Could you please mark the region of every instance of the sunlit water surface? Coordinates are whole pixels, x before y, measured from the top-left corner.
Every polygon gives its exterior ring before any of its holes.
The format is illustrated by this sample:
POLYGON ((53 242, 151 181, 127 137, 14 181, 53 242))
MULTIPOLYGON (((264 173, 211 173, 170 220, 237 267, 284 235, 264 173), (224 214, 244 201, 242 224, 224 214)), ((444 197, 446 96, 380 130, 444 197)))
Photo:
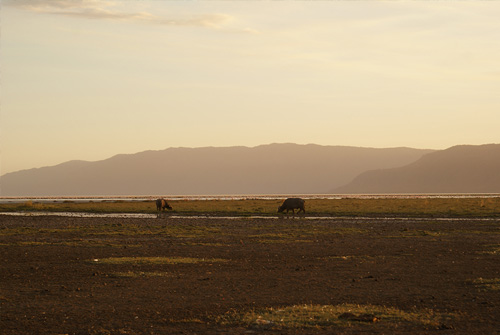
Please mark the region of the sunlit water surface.
MULTIPOLYGON (((75 212, 0 212, 0 215, 11 216, 33 217, 44 216, 72 217, 85 218, 124 218, 147 219, 176 219, 215 220, 227 219, 236 220, 250 220, 255 219, 278 220, 286 219, 301 220, 333 220, 378 221, 388 220, 401 221, 428 221, 429 218, 422 217, 422 218, 398 216, 384 217, 373 217, 329 216, 309 216, 297 214, 295 215, 288 214, 284 215, 266 216, 253 215, 249 216, 229 216, 207 215, 182 215, 164 214, 124 213, 97 213, 75 212)), ((459 218, 433 217, 432 221, 498 221, 498 218, 459 218)))

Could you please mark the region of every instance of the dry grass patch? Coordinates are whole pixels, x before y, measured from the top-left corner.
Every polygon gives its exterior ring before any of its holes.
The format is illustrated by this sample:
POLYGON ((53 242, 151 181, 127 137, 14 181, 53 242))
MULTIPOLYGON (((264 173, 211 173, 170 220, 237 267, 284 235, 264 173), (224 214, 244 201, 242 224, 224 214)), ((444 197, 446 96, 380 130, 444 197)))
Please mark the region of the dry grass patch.
POLYGON ((153 272, 131 271, 128 271, 126 272, 115 272, 111 274, 112 277, 127 278, 135 278, 156 277, 168 277, 172 276, 172 274, 165 272, 161 272, 157 271, 153 272))
POLYGON ((6 243, 0 243, 1 246, 34 246, 32 247, 41 246, 57 246, 80 247, 87 247, 91 248, 96 247, 96 248, 105 247, 119 248, 130 247, 142 247, 138 244, 120 244, 111 242, 103 241, 99 241, 75 240, 73 241, 56 241, 52 242, 48 241, 22 241, 6 243))
POLYGON ((401 234, 405 237, 439 237, 445 235, 445 233, 441 231, 420 230, 419 230, 403 230, 401 234))
POLYGON ((217 322, 223 325, 259 326, 269 328, 299 328, 318 327, 345 326, 355 323, 366 323, 366 324, 379 322, 389 326, 404 323, 429 327, 449 327, 444 325, 452 320, 453 316, 435 313, 431 310, 427 310, 407 312, 395 308, 380 306, 347 304, 340 305, 297 305, 278 308, 269 308, 244 312, 232 311, 218 318, 217 322))
POLYGON ((500 255, 500 245, 498 244, 496 245, 490 245, 486 246, 489 247, 489 250, 480 252, 482 254, 496 255, 500 255))
POLYGON ((135 265, 144 264, 154 265, 173 264, 190 264, 207 263, 211 263, 228 262, 224 259, 219 259, 213 258, 209 259, 201 258, 179 257, 111 257, 109 258, 97 259, 93 259, 92 262, 98 264, 114 264, 118 265, 125 264, 131 264, 135 265))
POLYGON ((469 283, 474 285, 475 286, 480 290, 485 291, 489 291, 491 290, 496 291, 500 290, 500 278, 487 279, 481 278, 480 278, 469 281, 469 283))
POLYGON ((331 256, 321 257, 317 259, 327 260, 325 261, 332 260, 342 260, 346 261, 351 260, 372 260, 385 259, 388 257, 397 257, 395 256, 385 256, 381 255, 381 256, 360 255, 359 255, 343 255, 339 256, 331 256))
POLYGON ((253 230, 258 232, 255 234, 248 235, 248 238, 254 240, 259 243, 269 244, 270 243, 312 243, 319 237, 323 237, 332 235, 361 234, 369 233, 369 231, 367 230, 355 228, 344 228, 324 226, 319 226, 315 224, 308 223, 296 226, 278 225, 274 225, 254 227, 253 230), (274 231, 281 231, 278 233, 274 231))
POLYGON ((296 240, 278 239, 259 239, 258 241, 257 239, 257 243, 266 244, 279 244, 298 243, 311 243, 315 241, 309 240, 296 240))
POLYGON ((216 242, 187 242, 183 243, 179 243, 182 245, 191 246, 201 246, 216 247, 220 247, 225 246, 225 244, 216 242))

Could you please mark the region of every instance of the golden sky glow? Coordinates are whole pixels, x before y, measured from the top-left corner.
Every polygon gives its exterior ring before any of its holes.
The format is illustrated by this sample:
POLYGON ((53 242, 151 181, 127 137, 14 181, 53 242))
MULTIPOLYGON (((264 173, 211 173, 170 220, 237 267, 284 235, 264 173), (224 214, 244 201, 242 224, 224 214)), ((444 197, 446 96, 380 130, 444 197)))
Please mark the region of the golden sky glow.
POLYGON ((460 144, 499 143, 500 105, 500 2, 494 1, 121 1, 96 0, 2 0, 1 21, 2 96, 1 111, 1 174, 22 169, 52 165, 73 159, 98 160, 117 154, 178 147, 228 146, 239 145, 252 146, 276 142, 286 142, 373 147, 407 147, 441 149, 460 144))

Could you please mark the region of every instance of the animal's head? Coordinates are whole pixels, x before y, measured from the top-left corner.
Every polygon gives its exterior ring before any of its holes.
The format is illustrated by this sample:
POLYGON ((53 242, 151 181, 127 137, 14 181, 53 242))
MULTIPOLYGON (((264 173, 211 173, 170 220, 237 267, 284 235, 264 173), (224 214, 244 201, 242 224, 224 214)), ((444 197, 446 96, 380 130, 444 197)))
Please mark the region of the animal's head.
POLYGON ((170 210, 174 209, 169 205, 167 203, 165 207, 170 210))
POLYGON ((280 213, 284 212, 284 206, 282 205, 278 207, 278 213, 280 213))

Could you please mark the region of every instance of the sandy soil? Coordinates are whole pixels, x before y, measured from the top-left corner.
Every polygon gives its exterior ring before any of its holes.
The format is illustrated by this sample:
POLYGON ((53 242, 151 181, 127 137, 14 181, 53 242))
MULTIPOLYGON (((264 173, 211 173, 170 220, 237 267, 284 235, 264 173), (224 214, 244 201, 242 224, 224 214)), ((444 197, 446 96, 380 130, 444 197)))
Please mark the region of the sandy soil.
POLYGON ((364 333, 387 334, 500 334, 500 292, 498 284, 486 285, 500 279, 500 220, 372 219, 349 218, 324 220, 270 219, 201 219, 179 218, 143 219, 39 217, 0 216, 0 328, 2 334, 243 334, 355 334, 364 333), (392 307, 403 311, 418 313, 429 310, 446 318, 432 325, 415 322, 400 322, 381 319, 377 322, 347 321, 341 324, 324 324, 306 328, 284 327, 277 324, 221 324, 218 318, 229 313, 243 313, 254 309, 300 305, 340 305, 345 303, 392 307), (171 264, 132 263, 106 264, 104 260, 122 257, 183 257, 203 262, 171 264))

